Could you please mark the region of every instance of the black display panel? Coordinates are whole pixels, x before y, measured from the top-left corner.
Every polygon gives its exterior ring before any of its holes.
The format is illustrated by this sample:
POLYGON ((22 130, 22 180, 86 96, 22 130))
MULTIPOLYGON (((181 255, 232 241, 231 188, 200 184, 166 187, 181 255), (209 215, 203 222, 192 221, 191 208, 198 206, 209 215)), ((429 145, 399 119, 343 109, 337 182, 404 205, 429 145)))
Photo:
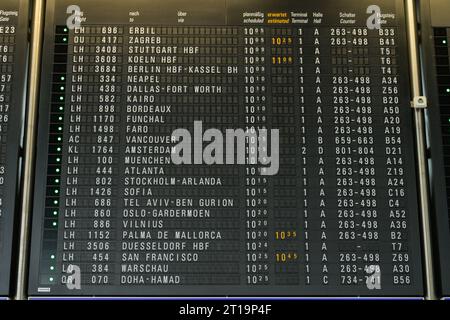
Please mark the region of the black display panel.
POLYGON ((10 293, 11 259, 12 254, 14 221, 16 220, 16 205, 18 170, 20 140, 22 129, 26 75, 27 36, 28 28, 28 2, 16 0, 1 0, 0 5, 0 296, 6 296, 10 293))
POLYGON ((450 191, 450 81, 450 2, 434 0, 432 1, 423 1, 421 9, 424 58, 424 65, 427 95, 429 102, 428 116, 429 122, 429 138, 431 153, 431 174, 432 196, 435 252, 437 277, 440 287, 440 294, 444 296, 450 296, 450 215, 449 207, 450 191))
POLYGON ((380 30, 373 25, 374 1, 149 1, 116 2, 112 9, 109 1, 47 1, 39 125, 37 171, 34 200, 29 296, 390 296, 419 297, 423 295, 413 132, 412 128, 404 9, 402 1, 376 1, 382 14, 380 30), (258 137, 244 136, 245 163, 232 165, 220 157, 221 133, 229 129, 252 129, 258 137), (192 137, 190 148, 181 147, 174 130, 181 129, 192 137), (209 128, 217 128, 209 138, 200 135, 209 128), (176 155, 191 163, 176 165, 176 155), (272 130, 265 137, 259 129, 272 130), (278 153, 275 136, 279 129, 278 153))

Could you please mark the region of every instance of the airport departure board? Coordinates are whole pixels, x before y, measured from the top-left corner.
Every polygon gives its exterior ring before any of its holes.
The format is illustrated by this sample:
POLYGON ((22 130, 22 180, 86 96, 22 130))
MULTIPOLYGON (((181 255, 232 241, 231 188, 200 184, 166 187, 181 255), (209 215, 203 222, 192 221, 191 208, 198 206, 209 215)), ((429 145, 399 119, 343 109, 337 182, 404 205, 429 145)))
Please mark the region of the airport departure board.
POLYGON ((13 225, 16 220, 16 202, 20 138, 22 129, 23 105, 25 93, 25 82, 28 21, 28 1, 10 0, 2 0, 0 4, 0 297, 9 295, 10 282, 11 260, 13 241, 13 225))
POLYGON ((435 254, 439 272, 440 294, 444 296, 450 297, 450 215, 449 207, 450 193, 450 43, 450 3, 442 0, 432 0, 422 2, 422 25, 425 68, 425 82, 429 101, 428 115, 429 113, 430 142, 432 165, 431 169, 432 195, 434 229, 434 239, 436 247, 435 254))
POLYGON ((379 296, 423 297, 420 236, 407 47, 403 1, 191 0, 84 1, 49 0, 46 9, 33 218, 29 296, 379 296))

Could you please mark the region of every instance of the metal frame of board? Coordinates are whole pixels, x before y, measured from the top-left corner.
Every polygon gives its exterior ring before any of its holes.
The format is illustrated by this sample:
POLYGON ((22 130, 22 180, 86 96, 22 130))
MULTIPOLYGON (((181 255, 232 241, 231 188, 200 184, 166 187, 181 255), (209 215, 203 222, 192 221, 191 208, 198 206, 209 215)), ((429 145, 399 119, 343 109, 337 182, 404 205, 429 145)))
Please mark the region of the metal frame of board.
MULTIPOLYGON (((27 298, 27 279, 29 262, 28 258, 30 243, 30 223, 32 207, 35 157, 35 143, 37 135, 37 122, 39 95, 39 85, 44 24, 45 0, 34 0, 32 30, 28 92, 28 106, 24 170, 24 179, 22 189, 22 204, 19 261, 18 268, 17 291, 15 299, 21 300, 27 298)), ((436 295, 432 249, 432 237, 430 223, 429 196, 425 136, 424 113, 422 95, 422 90, 418 50, 417 23, 415 5, 415 0, 405 0, 405 7, 407 15, 408 34, 412 96, 414 111, 416 150, 420 209, 422 233, 422 244, 424 252, 423 262, 426 293, 426 299, 436 299, 436 295)))

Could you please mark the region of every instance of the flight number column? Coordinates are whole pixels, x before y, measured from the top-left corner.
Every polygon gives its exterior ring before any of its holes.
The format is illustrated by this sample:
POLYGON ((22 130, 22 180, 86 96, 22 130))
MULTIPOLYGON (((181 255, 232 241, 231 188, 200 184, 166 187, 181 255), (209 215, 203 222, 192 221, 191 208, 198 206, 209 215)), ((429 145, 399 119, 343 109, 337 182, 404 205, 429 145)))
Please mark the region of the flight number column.
POLYGON ((64 140, 62 187, 64 198, 63 235, 62 249, 63 271, 67 268, 69 263, 80 266, 82 284, 97 285, 106 285, 114 283, 114 266, 115 210, 117 203, 117 167, 118 162, 120 101, 121 88, 122 38, 123 30, 119 27, 86 27, 75 29, 72 50, 69 54, 71 69, 69 74, 66 117, 64 140), (74 260, 73 252, 78 253, 74 260))

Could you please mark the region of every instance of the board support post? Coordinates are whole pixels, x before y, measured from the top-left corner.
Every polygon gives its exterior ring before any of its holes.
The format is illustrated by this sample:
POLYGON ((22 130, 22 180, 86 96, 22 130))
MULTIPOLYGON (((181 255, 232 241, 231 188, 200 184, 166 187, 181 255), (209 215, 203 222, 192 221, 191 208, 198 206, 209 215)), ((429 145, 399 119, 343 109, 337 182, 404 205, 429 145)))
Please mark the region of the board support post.
POLYGON ((28 81, 27 108, 25 133, 22 191, 23 191, 20 206, 20 217, 19 246, 16 287, 14 300, 23 300, 27 298, 27 281, 28 269, 30 232, 32 207, 32 199, 34 179, 34 167, 35 163, 37 123, 39 100, 39 88, 42 48, 42 44, 44 24, 45 0, 35 0, 32 8, 30 51, 28 73, 28 81))
POLYGON ((411 107, 413 108, 415 129, 416 148, 416 152, 418 175, 419 199, 420 209, 420 218, 422 234, 423 259, 424 273, 425 299, 430 300, 437 300, 435 282, 432 248, 431 223, 429 201, 429 188, 427 172, 426 140, 425 131, 424 109, 427 107, 426 101, 426 97, 423 97, 422 90, 420 70, 417 23, 417 18, 415 0, 405 0, 409 59, 411 88, 411 107))

